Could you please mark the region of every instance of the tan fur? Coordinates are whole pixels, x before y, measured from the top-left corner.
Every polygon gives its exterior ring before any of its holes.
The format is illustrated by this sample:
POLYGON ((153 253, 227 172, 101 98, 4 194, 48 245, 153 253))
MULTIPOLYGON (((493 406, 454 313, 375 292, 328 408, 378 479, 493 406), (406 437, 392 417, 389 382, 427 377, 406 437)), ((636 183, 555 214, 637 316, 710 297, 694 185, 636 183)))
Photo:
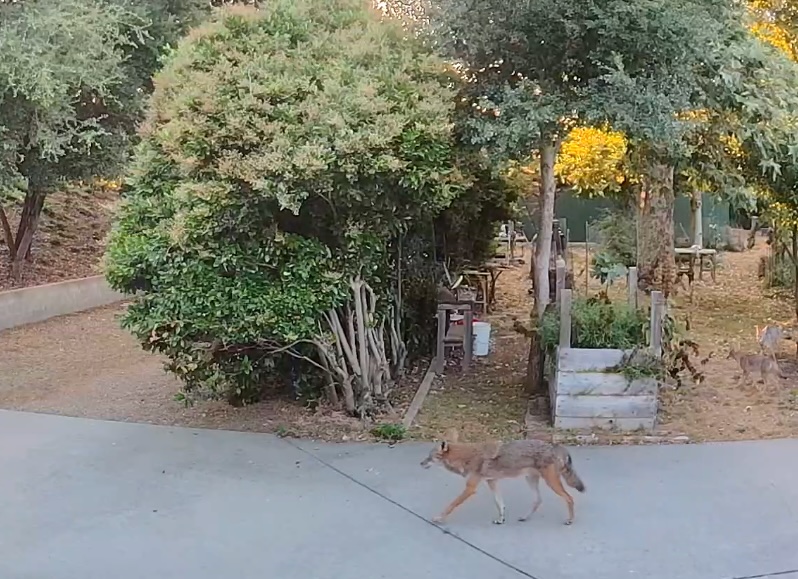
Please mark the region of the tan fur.
POLYGON ((775 352, 782 340, 788 340, 795 341, 792 328, 788 326, 782 325, 768 324, 761 328, 757 325, 755 326, 756 338, 760 348, 761 353, 775 359, 775 352))
POLYGON ((762 383, 768 385, 768 377, 785 378, 780 369, 777 362, 774 357, 770 355, 752 354, 743 354, 735 347, 731 347, 727 359, 734 359, 739 366, 742 372, 741 380, 745 383, 749 383, 751 378, 751 373, 759 373, 762 383))
POLYGON ((475 494, 480 482, 485 481, 492 492, 499 515, 493 522, 502 525, 505 521, 505 506, 497 485, 498 480, 524 476, 535 496, 530 513, 518 519, 525 522, 541 505, 539 482, 541 477, 566 503, 569 514, 565 524, 572 524, 574 516, 574 501, 562 485, 561 476, 568 485, 580 492, 585 492, 585 486, 573 468, 571 458, 566 448, 559 445, 532 439, 505 442, 459 443, 457 435, 454 431, 443 442, 439 443, 421 463, 421 467, 428 468, 434 464, 439 464, 451 472, 466 478, 466 489, 447 506, 441 514, 432 520, 440 524, 459 506, 475 494))

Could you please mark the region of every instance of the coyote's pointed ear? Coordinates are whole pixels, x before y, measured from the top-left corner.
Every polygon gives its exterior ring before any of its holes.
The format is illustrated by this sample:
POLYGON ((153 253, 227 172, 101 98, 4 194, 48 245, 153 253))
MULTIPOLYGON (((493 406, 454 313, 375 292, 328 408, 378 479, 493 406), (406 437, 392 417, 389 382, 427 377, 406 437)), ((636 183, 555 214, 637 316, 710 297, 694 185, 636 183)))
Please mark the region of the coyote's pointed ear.
POLYGON ((449 446, 448 442, 444 440, 440 444, 440 448, 441 452, 445 453, 448 452, 449 448, 449 446))
POLYGON ((447 432, 445 436, 445 440, 451 443, 453 443, 458 442, 459 438, 459 433, 457 429, 456 428, 452 428, 447 431, 447 432))

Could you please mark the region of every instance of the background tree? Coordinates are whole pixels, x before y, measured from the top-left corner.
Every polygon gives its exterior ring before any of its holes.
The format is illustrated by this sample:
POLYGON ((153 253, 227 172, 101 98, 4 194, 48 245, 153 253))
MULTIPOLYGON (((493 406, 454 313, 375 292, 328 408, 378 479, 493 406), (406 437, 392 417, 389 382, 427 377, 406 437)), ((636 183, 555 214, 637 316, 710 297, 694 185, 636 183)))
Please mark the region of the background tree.
MULTIPOLYGON (((761 170, 772 165, 750 141, 744 143, 743 168, 748 178, 754 183, 765 218, 776 228, 775 242, 790 257, 795 314, 798 319, 798 165, 795 158, 795 146, 791 142, 798 116, 794 101, 786 101, 781 104, 787 114, 785 122, 777 128, 784 131, 783 140, 778 159, 778 170, 770 174, 761 170), (790 239, 789 243, 779 243, 785 239, 790 239)), ((787 84, 778 86, 783 89, 792 86, 792 93, 798 92, 798 70, 795 65, 798 58, 796 35, 798 28, 798 6, 793 2, 774 2, 767 0, 757 0, 749 5, 754 19, 751 28, 753 34, 777 52, 770 61, 770 74, 777 79, 784 79, 787 84), (776 62, 782 66, 774 68, 776 62)), ((778 268, 781 249, 774 246, 774 259, 770 265, 778 268)))
POLYGON ((673 167, 693 123, 676 115, 696 107, 696 77, 707 72, 707 55, 737 30, 731 24, 740 20, 731 2, 723 0, 646 0, 635 2, 608 0, 602 2, 546 0, 510 4, 501 0, 443 1, 440 8, 430 12, 442 46, 451 57, 463 63, 468 81, 463 92, 464 132, 475 145, 488 148, 500 158, 524 159, 535 149, 540 155, 540 220, 536 253, 535 291, 538 314, 543 311, 549 298, 548 270, 555 187, 554 167, 562 139, 577 120, 595 124, 606 123, 627 135, 647 193, 645 214, 664 215, 645 226, 656 235, 655 254, 649 258, 653 267, 660 261, 672 264, 672 241, 673 167))
POLYGON ((0 150, 0 223, 14 277, 19 278, 31 248, 47 193, 67 181, 100 175, 112 175, 125 160, 130 151, 136 126, 141 119, 142 105, 151 87, 150 78, 157 68, 164 48, 179 37, 189 24, 197 22, 208 14, 210 6, 203 0, 140 1, 124 0, 53 0, 48 2, 0 2, 0 50, 4 56, 0 65, 0 136, 3 144, 0 150), (14 228, 7 209, 18 204, 22 207, 19 222, 14 228))
POLYGON ((119 142, 105 114, 93 114, 98 101, 112 110, 118 103, 115 92, 125 81, 124 61, 133 40, 128 32, 137 31, 142 23, 132 13, 99 2, 68 0, 50 3, 30 2, 2 7, 0 26, 0 84, 4 89, 0 97, 0 195, 0 221, 14 277, 20 276, 22 263, 30 248, 46 195, 62 178, 83 175, 90 164, 107 162, 120 151, 112 146, 119 142), (5 209, 10 197, 16 191, 24 191, 24 204, 19 224, 14 234, 5 209))
POLYGON ((107 277, 115 288, 128 292, 143 290, 128 310, 125 322, 146 348, 167 354, 172 369, 192 392, 206 387, 236 403, 258 399, 269 380, 293 358, 321 371, 329 398, 342 404, 351 414, 368 415, 386 398, 390 384, 401 365, 405 344, 397 324, 396 254, 404 234, 429 223, 461 193, 467 193, 479 178, 460 170, 452 124, 454 79, 442 62, 394 22, 382 21, 358 0, 311 1, 275 0, 259 11, 241 8, 226 10, 180 43, 155 81, 154 95, 128 182, 129 194, 113 232, 107 256, 107 277))
POLYGON ((579 126, 571 130, 563 141, 555 166, 555 173, 562 183, 571 187, 581 195, 588 197, 622 194, 636 179, 628 166, 628 141, 623 133, 606 128, 600 128, 588 126, 579 126))

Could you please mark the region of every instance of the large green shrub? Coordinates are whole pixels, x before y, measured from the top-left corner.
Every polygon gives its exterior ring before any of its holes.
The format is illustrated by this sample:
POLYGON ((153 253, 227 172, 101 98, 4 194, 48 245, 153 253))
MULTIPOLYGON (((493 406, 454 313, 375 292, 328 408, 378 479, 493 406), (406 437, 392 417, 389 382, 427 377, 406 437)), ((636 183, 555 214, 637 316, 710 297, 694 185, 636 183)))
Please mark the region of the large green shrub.
POLYGON ((289 355, 324 373, 332 399, 342 398, 348 412, 367 413, 383 392, 404 357, 404 343, 395 326, 391 243, 414 222, 429 222, 469 185, 456 168, 451 122, 453 80, 446 67, 394 23, 380 20, 361 0, 273 0, 262 9, 230 8, 181 42, 155 80, 155 90, 140 144, 127 181, 127 197, 111 236, 105 273, 112 286, 128 293, 140 290, 124 321, 146 348, 166 354, 189 392, 203 386, 236 402, 258 399, 281 357, 289 355))

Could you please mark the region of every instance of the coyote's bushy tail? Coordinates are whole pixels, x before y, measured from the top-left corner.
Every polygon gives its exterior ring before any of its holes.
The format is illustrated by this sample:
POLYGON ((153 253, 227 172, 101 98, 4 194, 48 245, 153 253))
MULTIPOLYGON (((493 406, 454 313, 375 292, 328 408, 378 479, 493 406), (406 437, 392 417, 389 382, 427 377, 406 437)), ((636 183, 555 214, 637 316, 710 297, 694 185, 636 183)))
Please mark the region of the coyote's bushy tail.
POLYGON ((585 492, 586 488, 585 485, 574 469, 573 466, 571 457, 568 451, 563 447, 558 447, 561 460, 561 465, 560 470, 564 480, 571 487, 581 493, 585 492))

